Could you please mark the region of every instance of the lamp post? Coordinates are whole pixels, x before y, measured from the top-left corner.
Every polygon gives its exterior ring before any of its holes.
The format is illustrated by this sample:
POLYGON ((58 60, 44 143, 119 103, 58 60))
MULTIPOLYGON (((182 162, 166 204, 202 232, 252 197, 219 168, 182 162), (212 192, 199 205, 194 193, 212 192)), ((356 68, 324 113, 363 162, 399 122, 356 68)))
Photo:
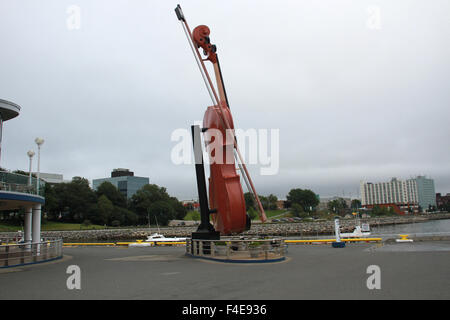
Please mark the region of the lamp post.
MULTIPOLYGON (((31 243, 32 241, 32 207, 30 206, 26 208, 24 220, 24 239, 27 244, 31 243)), ((30 160, 29 167, 29 186, 30 192, 32 189, 32 158, 35 154, 36 153, 32 150, 28 150, 27 155, 28 155, 30 160)), ((31 249, 31 245, 27 245, 27 250, 31 249)))
POLYGON ((30 159, 29 166, 29 186, 33 185, 32 184, 32 158, 35 154, 36 153, 32 150, 30 150, 27 152, 27 156, 28 155, 30 159))
POLYGON ((38 138, 35 139, 35 143, 37 144, 38 148, 38 159, 37 176, 37 195, 39 195, 40 179, 40 148, 43 143, 44 143, 44 139, 38 137, 38 138))

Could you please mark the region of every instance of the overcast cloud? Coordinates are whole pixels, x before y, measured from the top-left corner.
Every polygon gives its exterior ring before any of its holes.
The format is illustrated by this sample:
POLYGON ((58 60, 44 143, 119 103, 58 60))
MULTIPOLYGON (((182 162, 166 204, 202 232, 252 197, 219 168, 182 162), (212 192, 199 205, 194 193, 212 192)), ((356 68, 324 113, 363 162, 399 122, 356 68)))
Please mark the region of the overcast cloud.
MULTIPOLYGON (((358 196, 359 180, 384 181, 394 176, 403 179, 423 174, 434 179, 437 192, 450 192, 450 89, 450 2, 446 0, 372 1, 315 0, 301 1, 208 1, 180 1, 191 28, 204 23, 210 27, 212 40, 217 46, 235 125, 243 129, 255 128, 280 129, 280 170, 276 176, 260 176, 258 164, 249 166, 259 194, 273 193, 282 198, 293 187, 309 188, 323 196, 335 195, 358 196), (374 7, 380 12, 379 28, 371 28, 374 7)), ((174 9, 178 2, 142 0, 20 0, 0 0, 0 98, 15 102, 22 107, 20 116, 5 123, 0 166, 10 169, 28 170, 27 150, 37 148, 33 141, 38 136, 45 139, 41 154, 41 172, 63 173, 65 180, 78 175, 90 179, 108 177, 113 168, 124 167, 168 189, 169 193, 183 199, 197 197, 193 165, 175 165, 170 160, 170 152, 176 143, 169 140, 174 129, 189 128, 194 121, 201 120, 210 100, 174 9), (81 8, 80 29, 67 29, 68 9, 72 4, 81 8)))

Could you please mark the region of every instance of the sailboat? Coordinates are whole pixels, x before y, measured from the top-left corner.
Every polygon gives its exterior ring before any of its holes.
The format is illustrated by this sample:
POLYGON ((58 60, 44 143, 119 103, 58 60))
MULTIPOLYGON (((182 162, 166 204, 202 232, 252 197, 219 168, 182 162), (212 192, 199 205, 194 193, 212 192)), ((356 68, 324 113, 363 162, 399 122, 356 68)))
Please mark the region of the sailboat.
POLYGON ((155 216, 156 223, 158 228, 158 232, 153 234, 149 235, 145 241, 146 242, 179 242, 186 241, 186 238, 170 237, 166 238, 165 236, 160 233, 159 225, 155 216))
POLYGON ((356 213, 353 213, 354 216, 355 214, 356 222, 355 228, 352 233, 340 233, 340 236, 344 238, 359 238, 369 236, 371 235, 370 231, 370 227, 369 224, 365 223, 366 224, 361 224, 361 222, 359 218, 356 213))
MULTIPOLYGON (((178 242, 182 242, 186 241, 186 238, 172 237, 166 237, 162 234, 160 232, 159 225, 155 215, 156 224, 157 222, 158 232, 154 233, 148 236, 146 240, 142 241, 143 240, 137 240, 137 242, 131 243, 127 246, 132 247, 147 247, 155 245, 162 242, 167 243, 178 242)), ((149 221, 149 230, 150 228, 150 219, 149 221)))

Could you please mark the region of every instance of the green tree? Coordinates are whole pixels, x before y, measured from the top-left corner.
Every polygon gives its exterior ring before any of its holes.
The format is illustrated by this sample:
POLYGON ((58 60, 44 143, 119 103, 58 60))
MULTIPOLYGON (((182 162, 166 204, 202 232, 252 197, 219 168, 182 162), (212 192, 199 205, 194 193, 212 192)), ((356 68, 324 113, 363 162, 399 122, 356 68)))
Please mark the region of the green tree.
POLYGON ((170 197, 170 201, 171 205, 175 211, 175 219, 179 220, 183 220, 187 213, 187 210, 179 200, 178 202, 178 199, 174 197, 170 197))
POLYGON ((140 224, 147 224, 149 215, 152 222, 156 222, 155 217, 160 225, 166 225, 171 220, 176 218, 181 220, 186 215, 186 211, 180 202, 175 197, 170 197, 166 190, 166 188, 158 186, 154 184, 149 184, 144 186, 133 195, 130 202, 130 209, 136 213, 140 224))
POLYGON ((294 216, 299 217, 303 217, 307 216, 307 213, 305 213, 303 208, 300 204, 296 203, 294 203, 291 207, 291 211, 294 216))
POLYGON ((95 205, 97 204, 97 197, 94 191, 90 188, 88 180, 80 177, 74 177, 71 182, 57 184, 53 186, 49 186, 44 189, 47 202, 45 208, 49 218, 56 219, 62 214, 62 221, 69 222, 82 223, 85 219, 89 219, 95 209, 95 205))
POLYGON ((258 217, 258 213, 255 208, 251 207, 250 207, 248 211, 247 212, 247 213, 249 216, 251 220, 257 219, 258 217))
POLYGON ((329 210, 337 214, 341 214, 340 215, 344 214, 346 208, 348 207, 346 201, 342 198, 338 198, 328 202, 327 206, 329 210))
POLYGON ((101 184, 97 187, 96 193, 98 197, 104 195, 114 204, 112 205, 118 206, 124 208, 126 208, 127 204, 127 200, 125 196, 111 183, 107 181, 106 181, 101 184))
POLYGON ((361 207, 361 201, 358 199, 353 199, 351 202, 351 208, 354 209, 360 209, 361 207))
POLYGON ((259 199, 264 210, 268 210, 269 208, 269 201, 267 197, 266 196, 258 195, 259 199))
POLYGON ((119 207, 118 209, 123 211, 125 218, 124 226, 125 225, 129 225, 127 226, 133 225, 137 225, 138 221, 138 218, 137 214, 129 210, 122 208, 119 207))
POLYGON ((247 212, 249 209, 254 207, 255 205, 255 201, 253 196, 250 192, 246 192, 245 194, 244 192, 244 196, 246 207, 247 212))
POLYGON ((46 183, 44 188, 45 202, 44 207, 43 205, 42 211, 46 213, 47 215, 47 219, 51 221, 56 221, 59 217, 59 210, 58 212, 59 204, 59 199, 54 190, 53 185, 46 183))
POLYGON ((269 210, 276 210, 277 208, 277 203, 278 199, 276 195, 270 194, 267 198, 268 202, 268 206, 269 210))
POLYGON ((174 209, 170 203, 166 201, 157 201, 153 203, 152 203, 148 209, 148 213, 150 217, 150 221, 156 223, 160 225, 167 225, 169 221, 175 218, 176 213, 174 209))
POLYGON ((98 214, 96 218, 96 222, 100 224, 109 224, 112 220, 114 212, 114 206, 112 202, 104 195, 103 195, 99 197, 97 205, 98 207, 98 214))
POLYGON ((319 203, 319 200, 317 195, 312 191, 308 189, 302 189, 299 188, 295 189, 291 189, 288 194, 287 196, 287 200, 291 203, 291 207, 296 203, 302 206, 303 210, 306 211, 310 211, 310 207, 314 209, 319 203))

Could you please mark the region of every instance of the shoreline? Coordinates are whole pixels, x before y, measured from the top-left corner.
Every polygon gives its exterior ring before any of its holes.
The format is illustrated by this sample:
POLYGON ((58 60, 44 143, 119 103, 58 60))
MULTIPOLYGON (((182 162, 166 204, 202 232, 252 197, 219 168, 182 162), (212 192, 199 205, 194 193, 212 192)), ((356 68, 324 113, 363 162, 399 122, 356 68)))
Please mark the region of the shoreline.
MULTIPOLYGON (((149 235, 153 233, 158 232, 158 228, 125 228, 123 229, 80 230, 64 231, 42 231, 42 237, 53 237, 62 238, 65 242, 107 241, 144 239, 149 235)), ((243 236, 309 236, 330 235, 334 234, 334 221, 313 221, 309 222, 304 222, 253 224, 250 230, 242 233, 243 236)), ((435 220, 450 219, 450 213, 442 213, 440 214, 434 214, 407 216, 383 217, 369 218, 361 219, 361 222, 370 224, 371 228, 375 227, 400 224, 419 223, 435 220)), ((167 237, 190 237, 192 232, 196 231, 197 226, 178 226, 174 227, 159 227, 160 232, 167 237)), ((352 232, 355 225, 355 219, 340 219, 341 232, 352 232)), ((0 232, 0 238, 13 238, 17 236, 17 232, 0 232)))

